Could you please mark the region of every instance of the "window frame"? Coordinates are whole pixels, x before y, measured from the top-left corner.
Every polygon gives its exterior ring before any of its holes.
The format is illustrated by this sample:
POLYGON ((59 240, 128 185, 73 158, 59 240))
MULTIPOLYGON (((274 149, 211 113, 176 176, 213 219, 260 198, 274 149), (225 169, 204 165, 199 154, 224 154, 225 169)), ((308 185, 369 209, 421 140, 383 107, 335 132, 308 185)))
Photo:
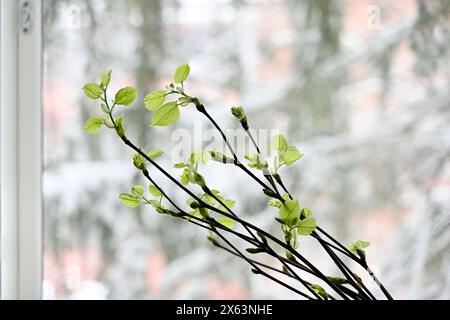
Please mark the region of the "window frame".
POLYGON ((1 299, 41 299, 42 283, 42 152, 42 105, 41 101, 42 65, 42 0, 1 0, 0 5, 0 151, 0 246, 1 299))

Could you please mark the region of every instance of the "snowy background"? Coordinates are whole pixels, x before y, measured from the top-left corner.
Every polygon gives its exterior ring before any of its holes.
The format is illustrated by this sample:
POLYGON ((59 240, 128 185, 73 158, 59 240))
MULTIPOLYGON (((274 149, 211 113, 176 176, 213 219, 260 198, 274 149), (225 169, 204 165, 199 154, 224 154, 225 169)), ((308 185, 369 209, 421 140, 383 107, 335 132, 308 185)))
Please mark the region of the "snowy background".
MULTIPOLYGON (((373 1, 219 0, 95 0, 44 0, 44 105, 45 165, 44 172, 45 222, 44 297, 48 299, 140 299, 183 298, 224 299, 295 298, 286 290, 251 273, 245 263, 209 245, 203 231, 181 221, 156 214, 150 209, 129 209, 120 205, 117 195, 128 190, 131 185, 143 182, 131 165, 132 153, 108 131, 92 137, 82 131, 83 122, 100 108, 83 96, 80 88, 87 82, 95 81, 104 70, 113 69, 112 88, 130 85, 139 88, 139 98, 168 82, 176 66, 187 61, 192 67, 187 89, 202 99, 224 128, 236 127, 228 108, 237 104, 244 105, 254 128, 279 130, 306 155, 297 166, 283 172, 288 186, 304 205, 312 208, 320 223, 345 244, 360 239, 369 240, 368 261, 395 298, 410 299, 450 299, 450 5, 449 1, 373 1)), ((257 224, 280 232, 273 220, 273 209, 265 208, 265 199, 246 177, 234 170, 223 171, 213 166, 206 174, 228 197, 237 200, 240 213, 257 224)), ((125 112, 128 130, 135 141, 148 148, 162 147, 170 154, 170 130, 177 128, 191 129, 203 119, 187 109, 173 128, 157 130, 149 127, 150 115, 140 102, 125 112)), ((305 244, 304 249, 321 268, 329 272, 337 271, 331 262, 305 244)), ((169 192, 181 202, 184 198, 172 186, 169 192)), ((170 158, 162 157, 162 165, 170 169, 170 158)))

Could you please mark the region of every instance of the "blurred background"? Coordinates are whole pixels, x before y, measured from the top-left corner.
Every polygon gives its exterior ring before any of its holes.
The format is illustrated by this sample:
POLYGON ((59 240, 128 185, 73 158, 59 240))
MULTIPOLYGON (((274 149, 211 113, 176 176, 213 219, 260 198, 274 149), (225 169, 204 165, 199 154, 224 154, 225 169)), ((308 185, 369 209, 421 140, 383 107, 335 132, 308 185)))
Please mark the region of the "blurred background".
MULTIPOLYGON (((225 129, 237 126, 229 114, 229 106, 244 104, 253 128, 281 130, 305 155, 298 165, 283 172, 288 187, 304 206, 312 208, 320 224, 345 244, 358 239, 370 240, 367 260, 394 297, 406 299, 450 299, 450 291, 450 2, 446 0, 427 1, 227 0, 95 0, 44 0, 44 218, 45 222, 44 299, 191 299, 259 299, 296 298, 287 290, 252 274, 245 263, 211 246, 204 231, 176 219, 155 214, 151 208, 128 209, 120 205, 117 194, 128 191, 131 185, 144 182, 132 167, 132 152, 120 143, 112 133, 104 130, 97 137, 85 134, 82 128, 87 117, 99 112, 99 106, 82 96, 81 87, 87 82, 97 81, 103 71, 113 69, 112 90, 131 84, 139 89, 139 102, 125 112, 127 130, 137 143, 149 149, 159 147, 167 151, 160 164, 170 169, 170 132, 175 128, 192 129, 195 123, 208 124, 193 110, 185 109, 176 126, 156 130, 148 126, 151 116, 141 103, 146 93, 168 83, 176 66, 187 61, 192 68, 186 89, 203 100, 212 114, 225 129)), ((235 199, 240 214, 275 233, 281 232, 273 219, 275 210, 265 207, 265 196, 236 170, 210 166, 205 174, 227 197, 235 199)), ((336 272, 334 265, 321 252, 301 243, 300 250, 306 250, 314 262, 328 272, 336 272)), ((172 196, 182 202, 186 198, 163 179, 172 196)))

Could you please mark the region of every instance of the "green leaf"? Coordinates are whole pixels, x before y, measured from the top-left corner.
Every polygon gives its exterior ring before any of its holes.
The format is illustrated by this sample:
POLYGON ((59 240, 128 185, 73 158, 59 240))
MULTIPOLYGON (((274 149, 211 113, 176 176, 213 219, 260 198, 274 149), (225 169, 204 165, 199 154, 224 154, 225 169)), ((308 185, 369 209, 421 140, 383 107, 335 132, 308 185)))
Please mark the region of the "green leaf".
POLYGON ((91 134, 95 134, 99 132, 103 123, 103 119, 99 117, 93 116, 88 119, 85 124, 84 129, 87 133, 91 134))
POLYGON ((115 98, 115 104, 120 105, 129 106, 135 99, 137 95, 137 91, 135 88, 131 87, 126 87, 121 89, 116 93, 115 98))
MULTIPOLYGON (((232 209, 235 205, 235 201, 231 199, 228 199, 226 200, 219 196, 215 196, 218 198, 222 201, 227 208, 232 209)), ((225 207, 221 205, 218 209, 223 210, 225 211, 226 209, 225 207)))
POLYGON ((190 183, 189 182, 193 180, 193 178, 191 172, 188 168, 185 168, 183 171, 183 172, 180 177, 180 182, 185 186, 186 186, 190 183))
POLYGON ((160 206, 159 201, 153 200, 148 200, 148 203, 155 208, 161 207, 160 206))
POLYGON ((348 282, 348 280, 344 278, 338 277, 327 276, 328 281, 329 281, 334 284, 342 285, 343 284, 347 284, 348 282))
POLYGON ((101 85, 103 88, 107 88, 110 82, 111 76, 111 70, 104 72, 101 77, 101 85))
POLYGON ((125 133, 123 125, 123 114, 121 114, 115 121, 116 125, 115 130, 116 128, 116 132, 119 137, 125 137, 125 133))
POLYGON ((305 219, 301 220, 298 221, 297 233, 300 235, 306 236, 310 234, 315 230, 316 226, 316 219, 313 217, 306 217, 305 219))
POLYGON ((299 218, 300 214, 300 208, 299 201, 297 200, 288 200, 280 207, 279 212, 279 216, 281 220, 285 222, 286 225, 290 227, 294 227, 296 224, 299 218))
POLYGON ((183 83, 187 78, 190 72, 190 68, 188 64, 184 64, 177 67, 173 78, 175 83, 183 83))
POLYGON ((352 243, 348 246, 348 248, 352 253, 357 254, 358 254, 358 250, 364 252, 364 248, 365 248, 369 247, 370 243, 369 241, 359 240, 352 243))
POLYGON ((137 207, 140 203, 139 199, 137 199, 134 195, 123 193, 122 192, 119 196, 120 201, 121 199, 122 204, 128 207, 133 208, 137 207))
POLYGON ((191 97, 187 97, 183 96, 178 99, 178 104, 183 105, 181 106, 185 106, 194 101, 193 100, 191 97))
POLYGON ((83 90, 86 96, 92 99, 97 99, 101 97, 102 91, 101 87, 96 83, 87 83, 83 88, 83 90))
POLYGON ((325 290, 324 288, 319 285, 315 284, 312 284, 311 287, 313 290, 323 298, 328 299, 328 294, 325 290))
POLYGON ((152 125, 155 126, 165 126, 169 125, 173 123, 178 119, 180 115, 179 108, 176 102, 170 102, 163 105, 159 108, 153 113, 152 121, 152 125))
POLYGON ((147 94, 144 99, 144 102, 148 110, 153 111, 157 110, 164 102, 166 98, 166 91, 162 90, 156 90, 158 91, 153 91, 147 94))
POLYGON ((235 221, 232 219, 228 217, 222 217, 217 221, 221 224, 230 229, 232 229, 235 224, 235 221))
POLYGON ((308 217, 312 217, 313 215, 312 211, 311 210, 307 208, 303 208, 301 211, 301 217, 302 219, 308 217))
POLYGON ((163 151, 160 149, 153 149, 155 150, 151 150, 147 155, 149 158, 154 159, 158 158, 159 157, 163 154, 163 151))
POLYGON ((174 166, 174 168, 183 168, 187 166, 185 163, 176 163, 174 166))
POLYGON ((112 129, 116 128, 115 127, 110 118, 109 117, 105 117, 107 118, 104 118, 104 123, 108 128, 112 129))
POLYGON ((269 199, 268 204, 270 206, 280 208, 282 205, 280 201, 273 199, 269 199))
POLYGON ((139 197, 143 195, 144 193, 144 187, 141 185, 136 185, 131 188, 131 192, 134 196, 139 197))
POLYGON ((158 197, 164 196, 163 195, 160 189, 157 187, 153 185, 150 185, 149 187, 149 191, 153 196, 158 197))
POLYGON ((248 248, 245 250, 249 253, 254 254, 261 253, 265 252, 265 250, 260 248, 248 248))
POLYGON ((285 164, 289 166, 295 162, 303 156, 295 146, 289 146, 286 151, 282 152, 281 155, 281 159, 285 164))
POLYGON ((286 138, 282 135, 281 134, 274 136, 271 140, 271 148, 278 151, 283 152, 287 150, 288 148, 288 142, 286 138))
POLYGON ((144 160, 141 155, 137 153, 133 157, 133 163, 136 168, 140 170, 145 170, 146 168, 146 164, 144 160))
POLYGON ((102 111, 107 114, 109 114, 110 111, 107 106, 103 103, 102 102, 101 107, 102 111))
POLYGON ((240 122, 247 121, 247 118, 244 110, 242 106, 236 106, 231 108, 232 115, 240 122))
POLYGON ((192 165, 201 164, 205 164, 211 159, 211 155, 210 152, 201 150, 202 151, 195 151, 191 153, 190 158, 190 162, 192 165))

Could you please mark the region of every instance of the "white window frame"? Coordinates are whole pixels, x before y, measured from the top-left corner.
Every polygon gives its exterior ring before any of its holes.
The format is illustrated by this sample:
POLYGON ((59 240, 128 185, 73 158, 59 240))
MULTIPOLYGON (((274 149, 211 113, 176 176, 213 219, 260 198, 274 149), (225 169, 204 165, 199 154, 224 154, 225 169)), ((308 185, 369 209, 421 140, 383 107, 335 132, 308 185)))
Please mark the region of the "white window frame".
POLYGON ((40 299, 42 283, 42 194, 41 180, 42 172, 42 105, 41 101, 42 49, 42 0, 0 0, 0 191, 0 247, 1 299, 40 299))

